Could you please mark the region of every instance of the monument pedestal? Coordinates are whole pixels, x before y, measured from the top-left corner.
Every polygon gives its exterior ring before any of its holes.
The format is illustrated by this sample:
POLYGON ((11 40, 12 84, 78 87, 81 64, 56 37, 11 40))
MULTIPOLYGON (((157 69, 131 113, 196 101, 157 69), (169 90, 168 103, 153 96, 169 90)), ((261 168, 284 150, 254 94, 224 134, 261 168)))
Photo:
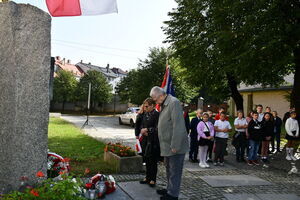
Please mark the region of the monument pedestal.
POLYGON ((46 175, 47 165, 47 137, 49 113, 49 89, 50 67, 50 39, 51 19, 49 15, 41 10, 30 5, 18 4, 12 2, 0 3, 0 108, 0 193, 18 189, 20 185, 20 178, 24 176, 28 177, 31 184, 37 181, 36 172, 41 171, 46 175))

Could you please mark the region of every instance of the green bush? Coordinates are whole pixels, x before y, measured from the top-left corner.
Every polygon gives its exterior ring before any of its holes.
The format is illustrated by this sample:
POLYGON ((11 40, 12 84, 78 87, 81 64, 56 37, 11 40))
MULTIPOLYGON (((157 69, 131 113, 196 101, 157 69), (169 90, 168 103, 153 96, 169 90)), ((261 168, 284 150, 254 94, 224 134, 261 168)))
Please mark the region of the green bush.
POLYGON ((85 199, 82 195, 83 182, 79 178, 65 177, 66 178, 60 181, 54 181, 50 179, 48 179, 37 185, 37 187, 33 188, 29 186, 23 192, 15 191, 9 194, 4 195, 2 198, 4 200, 42 200, 40 199, 47 200, 83 200, 85 199))

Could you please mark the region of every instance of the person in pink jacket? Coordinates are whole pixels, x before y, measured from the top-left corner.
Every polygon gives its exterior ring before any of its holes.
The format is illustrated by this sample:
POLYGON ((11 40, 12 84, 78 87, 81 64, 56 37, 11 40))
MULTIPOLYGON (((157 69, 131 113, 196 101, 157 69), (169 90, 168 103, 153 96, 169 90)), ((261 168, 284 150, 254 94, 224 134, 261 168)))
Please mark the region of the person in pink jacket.
POLYGON ((208 168, 209 166, 206 162, 208 146, 212 143, 213 143, 214 137, 214 126, 209 120, 208 122, 209 116, 207 113, 204 113, 202 117, 203 117, 203 121, 199 122, 198 126, 197 127, 198 136, 199 152, 199 166, 202 168, 208 168))

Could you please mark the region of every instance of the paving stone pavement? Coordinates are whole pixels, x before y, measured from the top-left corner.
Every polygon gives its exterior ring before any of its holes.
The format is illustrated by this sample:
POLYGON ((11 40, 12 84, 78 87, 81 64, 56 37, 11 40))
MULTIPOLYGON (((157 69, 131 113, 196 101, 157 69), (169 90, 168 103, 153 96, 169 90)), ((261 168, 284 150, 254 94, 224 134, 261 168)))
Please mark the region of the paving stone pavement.
MULTIPOLYGON (((244 195, 259 194, 266 194, 265 198, 255 196, 260 200, 266 200, 273 195, 281 198, 285 200, 293 200, 300 199, 300 177, 296 175, 289 175, 285 172, 279 170, 267 169, 263 169, 260 167, 248 167, 245 163, 244 165, 240 164, 237 165, 228 158, 225 163, 228 167, 216 167, 214 166, 209 169, 202 169, 196 164, 191 164, 186 159, 186 166, 190 167, 184 169, 181 187, 181 192, 185 199, 217 200, 233 200, 237 199, 246 200, 244 195), (253 177, 257 177, 273 184, 270 185, 245 185, 233 186, 213 187, 202 179, 203 176, 231 176, 234 175, 247 175, 253 177), (227 194, 232 194, 230 195, 226 197, 227 194)), ((115 175, 117 182, 122 182, 137 181, 143 179, 144 175, 140 174, 128 175, 115 175)), ((160 163, 158 175, 157 188, 162 188, 166 186, 165 172, 163 164, 160 163)))

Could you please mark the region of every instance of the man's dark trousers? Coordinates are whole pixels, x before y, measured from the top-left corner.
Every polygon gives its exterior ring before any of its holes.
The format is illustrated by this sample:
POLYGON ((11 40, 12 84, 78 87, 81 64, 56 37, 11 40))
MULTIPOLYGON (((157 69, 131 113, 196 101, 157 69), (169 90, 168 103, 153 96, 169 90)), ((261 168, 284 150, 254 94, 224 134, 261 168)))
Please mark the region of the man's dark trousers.
POLYGON ((196 159, 197 161, 198 153, 198 141, 197 137, 199 136, 195 135, 190 135, 190 146, 189 157, 190 159, 195 161, 196 159))
POLYGON ((177 154, 177 155, 165 157, 165 162, 167 178, 167 190, 168 194, 174 197, 178 197, 180 192, 180 189, 182 174, 184 162, 185 154, 177 154))

